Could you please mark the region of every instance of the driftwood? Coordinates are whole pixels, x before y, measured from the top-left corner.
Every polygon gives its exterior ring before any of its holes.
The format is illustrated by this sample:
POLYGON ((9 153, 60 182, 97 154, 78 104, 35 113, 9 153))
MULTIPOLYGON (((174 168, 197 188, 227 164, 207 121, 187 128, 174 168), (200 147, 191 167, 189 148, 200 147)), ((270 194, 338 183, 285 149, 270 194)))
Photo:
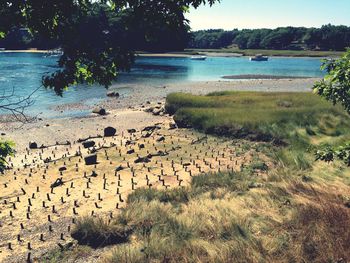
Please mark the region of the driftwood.
POLYGON ((208 139, 208 138, 209 137, 205 136, 203 137, 191 142, 191 145, 197 144, 202 142, 208 139))
POLYGON ((68 141, 65 142, 63 142, 59 143, 61 142, 56 142, 56 144, 48 145, 47 146, 43 145, 40 146, 39 149, 44 149, 57 146, 68 146, 72 144, 68 141))
POLYGON ((100 135, 95 135, 97 136, 90 136, 86 138, 78 139, 77 143, 78 142, 79 143, 84 142, 91 139, 104 138, 100 135))

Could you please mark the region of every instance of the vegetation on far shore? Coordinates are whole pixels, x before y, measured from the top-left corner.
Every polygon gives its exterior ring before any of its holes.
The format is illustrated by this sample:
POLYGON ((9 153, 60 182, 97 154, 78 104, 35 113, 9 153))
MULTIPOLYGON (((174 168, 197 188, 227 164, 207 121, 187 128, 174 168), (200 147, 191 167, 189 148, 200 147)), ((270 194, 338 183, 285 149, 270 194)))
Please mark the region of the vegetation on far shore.
POLYGON ((281 27, 274 29, 249 29, 225 31, 221 29, 202 30, 193 32, 191 34, 191 39, 188 46, 191 48, 214 49, 226 48, 231 46, 235 46, 241 49, 259 49, 282 50, 318 50, 329 51, 334 50, 339 51, 343 51, 348 47, 350 47, 350 27, 344 26, 337 26, 329 24, 318 28, 294 27, 281 27))
POLYGON ((302 57, 315 57, 315 58, 319 57, 323 58, 324 57, 339 57, 343 55, 345 51, 327 51, 305 50, 282 50, 260 49, 240 49, 236 47, 227 47, 229 48, 211 49, 185 49, 185 53, 193 54, 204 53, 216 53, 231 54, 229 53, 236 54, 246 56, 254 56, 257 54, 262 54, 267 56, 302 57))

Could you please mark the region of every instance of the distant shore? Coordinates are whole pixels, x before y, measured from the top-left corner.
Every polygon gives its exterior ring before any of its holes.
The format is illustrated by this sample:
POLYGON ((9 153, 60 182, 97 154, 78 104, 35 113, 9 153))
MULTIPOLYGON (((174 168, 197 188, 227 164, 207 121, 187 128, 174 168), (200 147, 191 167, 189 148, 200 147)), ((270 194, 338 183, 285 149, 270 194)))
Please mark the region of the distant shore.
POLYGON ((235 75, 223 76, 222 79, 241 80, 255 80, 253 79, 260 80, 272 80, 291 79, 312 79, 312 77, 302 76, 286 76, 270 75, 252 74, 248 74, 244 75, 235 75))
POLYGON ((48 53, 49 51, 50 50, 46 50, 30 49, 27 49, 23 50, 0 50, 0 53, 48 53))
MULTIPOLYGON (((345 52, 335 51, 313 51, 303 50, 299 51, 293 50, 250 50, 228 49, 185 49, 184 51, 159 53, 155 52, 144 52, 140 51, 136 52, 136 57, 165 57, 186 58, 190 57, 194 55, 204 55, 210 57, 248 57, 253 56, 257 54, 261 54, 272 57, 279 57, 308 58, 320 58, 335 57, 339 57, 345 52)), ((50 52, 50 50, 27 49, 25 50, 0 50, 0 53, 39 53, 44 54, 50 52)))

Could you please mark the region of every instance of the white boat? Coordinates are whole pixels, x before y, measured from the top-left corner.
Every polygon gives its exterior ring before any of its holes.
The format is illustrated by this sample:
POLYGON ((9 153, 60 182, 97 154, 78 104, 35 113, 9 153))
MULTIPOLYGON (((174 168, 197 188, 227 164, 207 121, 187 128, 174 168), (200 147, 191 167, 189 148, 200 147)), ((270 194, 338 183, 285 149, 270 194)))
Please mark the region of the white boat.
POLYGON ((193 56, 192 55, 191 60, 202 60, 200 61, 206 60, 207 57, 205 56, 193 56))
POLYGON ((53 49, 55 50, 50 50, 46 53, 45 57, 59 57, 63 55, 63 51, 60 49, 53 49))
POLYGON ((250 57, 250 61, 268 61, 269 58, 266 56, 261 55, 263 54, 257 54, 256 56, 252 57, 250 57))

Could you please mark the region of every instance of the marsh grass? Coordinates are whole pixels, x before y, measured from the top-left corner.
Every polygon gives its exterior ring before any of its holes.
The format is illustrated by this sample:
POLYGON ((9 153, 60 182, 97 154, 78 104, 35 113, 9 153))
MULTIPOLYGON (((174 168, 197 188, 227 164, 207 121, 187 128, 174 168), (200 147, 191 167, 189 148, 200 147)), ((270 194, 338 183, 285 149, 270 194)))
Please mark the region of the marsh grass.
POLYGON ((287 93, 241 92, 216 92, 205 96, 201 96, 179 93, 170 94, 167 98, 166 109, 171 114, 175 114, 174 118, 180 127, 193 127, 204 132, 219 135, 240 138, 251 138, 264 141, 284 140, 296 142, 305 140, 301 135, 294 132, 298 129, 304 129, 306 136, 314 136, 318 134, 332 136, 336 137, 348 132, 349 121, 346 117, 346 113, 340 108, 334 106, 315 95, 310 93, 287 93))
POLYGON ((123 243, 127 241, 129 234, 130 230, 125 226, 108 221, 101 218, 96 219, 92 217, 84 217, 79 220, 71 235, 74 239, 78 240, 80 245, 87 245, 96 248, 106 246, 112 244, 123 243))

